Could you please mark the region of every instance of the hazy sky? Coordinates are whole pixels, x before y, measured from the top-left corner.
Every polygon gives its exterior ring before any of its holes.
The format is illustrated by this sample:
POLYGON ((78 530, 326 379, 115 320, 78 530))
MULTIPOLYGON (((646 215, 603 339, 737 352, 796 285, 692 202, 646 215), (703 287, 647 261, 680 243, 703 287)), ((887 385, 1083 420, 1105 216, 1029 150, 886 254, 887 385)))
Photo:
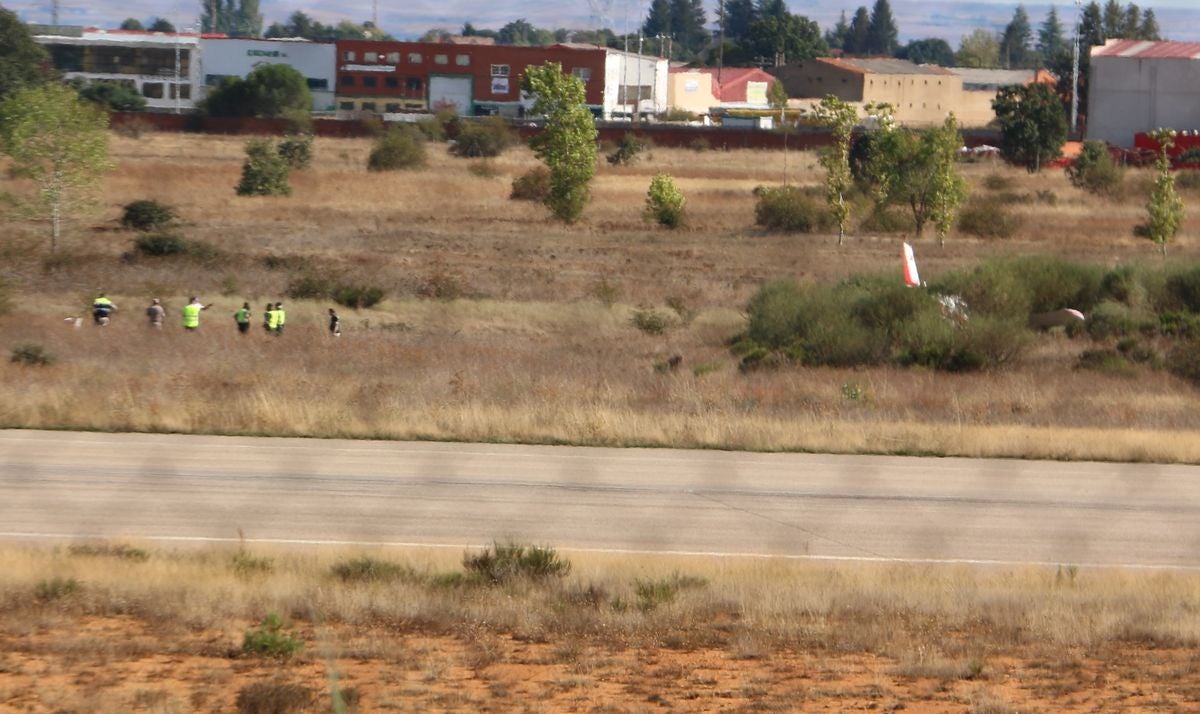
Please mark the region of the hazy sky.
MULTIPOLYGON (((379 25, 397 37, 414 37, 433 27, 458 28, 467 20, 482 28, 496 28, 513 19, 523 18, 541 27, 597 28, 600 15, 618 32, 627 26, 634 32, 650 0, 394 0, 377 0, 379 25)), ((1016 3, 1009 0, 890 0, 903 40, 924 37, 942 37, 956 46, 961 37, 977 27, 1000 29, 1011 16, 1016 3)), ((164 16, 182 27, 197 21, 201 0, 59 0, 60 23, 114 27, 130 15, 144 21, 152 16, 164 16)), ((342 19, 369 20, 373 12, 373 0, 259 0, 267 24, 284 19, 295 10, 302 10, 321 21, 332 22, 342 19)), ((1153 7, 1165 35, 1170 39, 1200 41, 1200 0, 1155 0, 1137 3, 1144 9, 1153 7)), ((850 16, 858 5, 872 6, 875 0, 788 0, 792 11, 818 21, 823 29, 834 24, 843 8, 850 16)), ((0 2, 3 6, 17 11, 26 22, 50 22, 50 0, 0 2)), ((1024 3, 1036 28, 1052 3, 1041 1, 1024 3)), ((1072 0, 1054 3, 1068 29, 1074 12, 1072 0)), ((717 0, 706 0, 710 19, 715 19, 717 0)))

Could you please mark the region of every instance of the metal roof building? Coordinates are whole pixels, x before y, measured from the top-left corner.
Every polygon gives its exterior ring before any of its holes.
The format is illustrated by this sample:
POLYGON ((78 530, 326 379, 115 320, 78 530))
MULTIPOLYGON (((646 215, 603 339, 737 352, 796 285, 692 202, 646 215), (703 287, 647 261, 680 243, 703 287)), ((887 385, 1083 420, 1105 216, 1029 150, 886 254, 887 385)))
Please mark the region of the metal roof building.
POLYGON ((1086 137, 1125 147, 1133 146, 1135 134, 1163 127, 1185 130, 1200 129, 1200 43, 1163 41, 1111 40, 1104 45, 1092 48, 1086 137))

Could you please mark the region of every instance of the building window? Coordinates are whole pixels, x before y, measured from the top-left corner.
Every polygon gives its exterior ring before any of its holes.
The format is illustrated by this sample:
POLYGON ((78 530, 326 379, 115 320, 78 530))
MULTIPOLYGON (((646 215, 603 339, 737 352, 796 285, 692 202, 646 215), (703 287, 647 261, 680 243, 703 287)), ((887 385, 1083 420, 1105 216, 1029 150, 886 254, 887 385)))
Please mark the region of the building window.
POLYGON ((414 64, 420 64, 422 61, 422 55, 417 52, 413 52, 408 54, 408 62, 414 64))
POLYGON ((311 90, 319 90, 323 91, 328 89, 328 80, 324 78, 306 78, 307 87, 311 90))
POLYGON ((398 103, 389 103, 385 105, 385 111, 388 113, 396 113, 401 111, 401 105, 398 103))
POLYGON ((582 82, 586 83, 590 80, 591 72, 590 68, 573 68, 571 71, 572 76, 579 78, 582 82))
POLYGON ((361 105, 361 110, 364 111, 372 111, 372 112, 376 111, 376 104, 373 102, 363 102, 361 105))
POLYGON ((340 79, 341 86, 355 86, 355 78, 350 75, 343 75, 340 79))
POLYGON ((349 62, 354 62, 356 59, 356 53, 353 51, 345 51, 343 57, 344 61, 349 62))
POLYGON ((468 66, 470 63, 470 56, 465 54, 458 54, 455 59, 456 65, 461 66, 468 66))
POLYGON ((399 81, 397 77, 393 76, 389 76, 385 78, 385 83, 387 87, 392 88, 397 88, 399 85, 399 81))
POLYGON ((410 78, 412 77, 406 79, 406 90, 410 92, 414 92, 418 93, 422 91, 422 81, 418 78, 410 78))
POLYGON ((378 63, 379 59, 379 56, 377 52, 364 52, 364 63, 378 63))
POLYGON ((435 64, 440 65, 447 65, 449 61, 448 55, 442 54, 437 54, 434 58, 435 64))
POLYGON ((377 78, 373 76, 367 76, 363 78, 363 86, 373 88, 377 86, 377 78))
POLYGON ((190 84, 181 84, 179 85, 171 84, 170 98, 175 99, 177 93, 179 99, 190 100, 190 84))
POLYGON ((220 84, 225 78, 231 75, 221 75, 209 74, 205 76, 205 84, 208 86, 216 86, 220 84))
POLYGON ((354 109, 354 101, 343 101, 338 104, 340 110, 353 111, 354 109))
POLYGON ((490 73, 492 77, 510 77, 510 66, 506 64, 492 64, 490 73))
POLYGON ((392 64, 398 64, 400 61, 400 52, 389 52, 386 56, 387 63, 392 64))
POLYGON ((164 95, 164 88, 163 83, 157 82, 149 82, 142 85, 142 95, 147 98, 156 99, 161 99, 164 95))

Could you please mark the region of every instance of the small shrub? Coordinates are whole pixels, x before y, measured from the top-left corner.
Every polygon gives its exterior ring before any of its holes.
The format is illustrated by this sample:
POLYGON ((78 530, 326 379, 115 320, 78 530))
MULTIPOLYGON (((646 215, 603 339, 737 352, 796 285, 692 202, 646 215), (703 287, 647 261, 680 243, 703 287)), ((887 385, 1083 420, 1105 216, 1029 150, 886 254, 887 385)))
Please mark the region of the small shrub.
POLYGON ((107 557, 136 562, 146 562, 151 556, 146 550, 123 544, 96 543, 72 544, 68 549, 69 554, 76 557, 107 557))
POLYGON ((348 583, 378 583, 399 580, 410 581, 416 579, 416 575, 412 568, 402 564, 365 556, 354 558, 338 562, 331 567, 331 574, 343 582, 348 583))
POLYGON ((793 185, 783 187, 762 187, 756 190, 758 197, 755 209, 756 225, 775 231, 811 233, 829 227, 830 219, 822 204, 801 189, 793 185))
POLYGON ((242 548, 231 558, 230 565, 236 574, 245 577, 267 574, 273 571, 274 567, 272 558, 263 556, 256 556, 242 548))
POLYGON ((874 233, 911 233, 915 231, 915 224, 911 212, 903 208, 893 207, 875 207, 860 224, 859 230, 874 233))
POLYGON ((612 153, 608 154, 606 158, 609 164, 615 166, 624 166, 629 165, 635 162, 638 154, 643 150, 643 143, 633 134, 627 131, 623 136, 621 141, 612 153))
POLYGON ((4 315, 10 313, 13 308, 13 304, 12 291, 8 283, 0 276, 0 315, 4 315))
POLYGON ((313 135, 306 133, 288 135, 282 140, 278 147, 279 154, 291 169, 296 170, 308 168, 311 164, 313 157, 313 135))
POLYGON ((536 166, 513 180, 510 198, 516 200, 526 200, 540 202, 544 202, 551 192, 551 179, 549 170, 544 166, 536 166))
POLYGON ((960 213, 958 224, 962 232, 982 238, 1008 238, 1013 236, 1020 227, 1022 222, 1020 216, 1013 214, 1000 201, 986 200, 971 202, 960 213))
POLYGON ((316 702, 317 697, 314 691, 299 684, 291 683, 259 681, 245 686, 238 693, 235 703, 237 714, 297 714, 301 712, 310 711, 316 702))
POLYGON ((510 542, 504 544, 498 543, 478 554, 464 554, 463 564, 467 571, 481 577, 494 584, 500 584, 519 579, 524 579, 536 581, 565 577, 571 570, 570 561, 561 558, 552 547, 520 544, 510 542))
POLYGON ((620 283, 609 279, 608 276, 602 276, 590 287, 590 294, 607 307, 610 308, 620 300, 622 293, 622 289, 620 283))
POLYGON ((482 120, 463 122, 450 152, 458 157, 474 158, 499 156, 502 152, 514 144, 515 140, 512 132, 505 121, 499 117, 492 117, 482 120))
POLYGON ((10 355, 10 362, 23 365, 36 366, 51 366, 57 361, 57 357, 40 344, 29 342, 16 344, 12 349, 10 355))
POLYGON ((53 577, 53 578, 39 581, 34 588, 34 598, 40 602, 50 602, 60 600, 80 592, 82 588, 82 584, 74 578, 53 577))
POLYGON ((484 161, 471 163, 468 167, 468 171, 474 176, 487 179, 494 179, 499 175, 495 168, 490 162, 484 161))
POLYGON ((160 230, 176 218, 172 208, 153 200, 138 200, 124 206, 121 222, 122 226, 133 230, 146 231, 160 230))
POLYGON ((1110 349, 1085 350, 1077 360, 1077 368, 1086 369, 1119 376, 1133 376, 1136 372, 1134 365, 1123 355, 1118 351, 1110 349))
POLYGON ((992 173, 987 175, 983 181, 983 187, 990 191, 1010 191, 1013 187, 1014 183, 1012 178, 1004 175, 992 173))
POLYGON ((315 273, 307 272, 289 282, 285 295, 294 300, 303 299, 321 300, 329 296, 333 289, 331 278, 315 273))
POLYGON ((1186 312, 1167 311, 1158 315, 1158 331, 1163 335, 1167 336, 1188 338, 1195 337, 1200 337, 1200 315, 1186 312))
POLYGON ((446 139, 446 132, 442 123, 435 118, 418 120, 414 125, 416 129, 423 137, 427 142, 444 142, 446 139))
POLYGON ((1200 264, 1188 269, 1171 274, 1165 282, 1165 290, 1170 300, 1177 307, 1192 312, 1200 313, 1200 264))
POLYGON ((1175 375, 1200 385, 1200 338, 1192 337, 1174 346, 1168 353, 1166 362, 1168 370, 1175 375))
POLYGON ((155 257, 162 257, 184 255, 188 252, 188 242, 181 237, 173 234, 158 234, 142 235, 135 239, 134 244, 137 251, 143 255, 155 257))
POLYGON ((682 108, 676 107, 672 107, 658 116, 658 120, 666 122, 691 122, 699 120, 699 116, 692 112, 682 108))
POLYGON ((467 296, 468 290, 466 279, 461 273, 449 270, 445 265, 439 263, 434 266, 431 273, 426 277, 416 292, 419 297, 430 299, 445 300, 456 300, 467 296))
POLYGON ((1120 303, 1111 301, 1105 301, 1098 304, 1092 311, 1086 324, 1086 330, 1091 337, 1098 340, 1126 336, 1135 330, 1135 322, 1128 307, 1120 303))
POLYGON ((647 220, 655 220, 658 224, 671 229, 677 228, 682 224, 684 212, 685 199, 682 193, 670 176, 666 174, 657 174, 651 181, 647 195, 644 215, 647 220))
POLYGON ((710 151, 712 148, 711 144, 707 137, 698 137, 689 142, 688 147, 692 150, 698 152, 703 152, 710 151))
POLYGON ((378 286, 356 285, 339 285, 332 290, 331 296, 338 304, 355 309, 363 309, 372 307, 383 301, 386 292, 378 286))
POLYGON ((1120 167, 1114 162, 1106 144, 1096 140, 1089 140, 1084 143, 1078 156, 1065 169, 1070 182, 1076 187, 1095 194, 1108 195, 1113 193, 1119 188, 1123 178, 1123 173, 1120 167))
POLYGON ((661 312, 653 309, 639 309, 634 311, 631 317, 631 324, 644 333, 650 335, 660 335, 665 333, 669 325, 669 321, 667 316, 661 312))
POLYGON ((290 196, 291 190, 288 180, 290 171, 289 165, 271 141, 256 139, 248 142, 245 149, 247 157, 243 165, 242 178, 235 190, 239 196, 290 196))
POLYGON ((671 603, 675 600, 681 590, 704 588, 708 582, 703 578, 676 574, 668 578, 662 578, 650 580, 635 579, 634 588, 638 609, 647 612, 671 603))
POLYGON ((424 166, 426 160, 424 143, 415 130, 404 127, 393 127, 379 138, 369 157, 368 171, 385 171, 418 168, 424 166))
MULTIPOLYGON (((1185 169, 1175 173, 1177 189, 1191 191, 1200 189, 1200 170, 1192 169, 1185 169)), ((1189 150, 1195 152, 1200 151, 1200 146, 1189 150)), ((1200 156, 1197 156, 1197 162, 1200 162, 1200 156)))
POLYGON ((242 649, 245 654, 283 659, 289 659, 299 653, 303 646, 303 642, 291 632, 291 626, 287 623, 276 613, 271 612, 267 615, 255 629, 247 630, 244 636, 242 649))

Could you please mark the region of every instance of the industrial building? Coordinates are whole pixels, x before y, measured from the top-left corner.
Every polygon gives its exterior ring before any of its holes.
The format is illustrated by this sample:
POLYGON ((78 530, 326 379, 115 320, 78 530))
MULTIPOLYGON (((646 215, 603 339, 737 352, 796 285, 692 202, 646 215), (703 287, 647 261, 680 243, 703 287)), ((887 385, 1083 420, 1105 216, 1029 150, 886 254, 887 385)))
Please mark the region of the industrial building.
POLYGON ((687 111, 699 115, 709 115, 716 109, 769 109, 769 91, 777 79, 759 68, 672 68, 669 75, 668 101, 671 108, 687 111))
POLYGON ((1092 48, 1089 79, 1086 136, 1126 148, 1133 146, 1135 135, 1164 127, 1191 132, 1200 128, 1200 43, 1163 41, 1109 40, 1105 45, 1092 48))
POLYGON ((556 61, 567 72, 583 81, 588 105, 601 118, 663 112, 667 105, 667 60, 593 45, 560 44, 546 47, 528 47, 420 42, 345 40, 336 43, 337 109, 341 112, 391 113, 409 111, 431 111, 450 106, 465 115, 523 116, 533 104, 520 90, 520 80, 526 68, 556 61))
POLYGON ((55 68, 61 71, 66 79, 80 78, 86 81, 106 81, 124 84, 135 90, 146 99, 148 109, 164 111, 185 111, 193 109, 201 96, 202 77, 198 55, 200 39, 199 34, 111 30, 58 26, 34 28, 33 40, 48 50, 55 68))
POLYGON ((962 97, 954 113, 961 127, 986 127, 995 120, 995 114, 992 104, 1001 88, 1014 85, 1025 86, 1037 83, 1056 84, 1056 78, 1045 69, 1000 69, 948 67, 947 70, 962 78, 962 97))
POLYGON ((320 112, 333 111, 335 107, 336 63, 334 44, 313 42, 301 39, 241 39, 206 35, 200 39, 200 61, 204 83, 208 87, 214 87, 225 77, 244 78, 257 67, 270 64, 285 64, 295 69, 304 76, 313 98, 312 110, 320 112))

